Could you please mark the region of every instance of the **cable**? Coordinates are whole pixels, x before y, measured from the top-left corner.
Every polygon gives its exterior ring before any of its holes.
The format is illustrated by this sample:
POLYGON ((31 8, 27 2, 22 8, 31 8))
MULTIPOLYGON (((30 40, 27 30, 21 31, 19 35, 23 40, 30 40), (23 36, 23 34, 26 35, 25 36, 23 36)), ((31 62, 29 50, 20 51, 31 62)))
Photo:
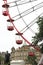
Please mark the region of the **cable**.
MULTIPOLYGON (((15 2, 17 6, 17 10, 18 10, 20 16, 27 27, 28 28, 27 24, 21 16, 17 3, 15 2)), ((30 27, 29 29, 35 34, 35 33, 30 27)))
MULTIPOLYGON (((26 4, 32 2, 34 2, 34 0, 33 1, 29 1, 19 4, 11 6, 8 8, 14 7, 18 5, 18 6, 26 4)), ((37 0, 35 0, 35 1, 36 1, 37 0)))
POLYGON ((22 19, 25 24, 26 25, 27 25, 20 13, 17 3, 15 2, 16 3, 18 12, 19 12, 20 18, 22 18, 22 19))
POLYGON ((9 4, 21 1, 22 0, 17 0, 12 2, 6 3, 9 4))
MULTIPOLYGON (((37 9, 41 9, 39 8, 43 7, 43 2, 40 3, 34 6, 29 9, 25 10, 24 12, 20 13, 22 17, 23 17, 37 10, 37 9)), ((19 18, 19 14, 11 18, 18 18, 16 19, 15 20, 15 21, 21 18, 20 16, 19 18)))
POLYGON ((20 31, 23 31, 24 29, 28 30, 27 29, 26 29, 28 25, 28 29, 35 23, 37 22, 37 20, 43 13, 42 13, 32 21, 20 31))

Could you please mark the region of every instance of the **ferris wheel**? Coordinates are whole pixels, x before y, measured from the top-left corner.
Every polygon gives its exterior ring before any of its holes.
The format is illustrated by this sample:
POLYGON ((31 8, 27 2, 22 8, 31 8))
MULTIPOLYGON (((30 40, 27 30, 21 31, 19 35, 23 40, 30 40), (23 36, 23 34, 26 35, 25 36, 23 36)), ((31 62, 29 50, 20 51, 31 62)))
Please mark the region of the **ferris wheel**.
POLYGON ((43 16, 43 1, 40 0, 40 2, 38 0, 16 0, 15 1, 13 0, 11 1, 11 0, 3 0, 3 4, 2 7, 3 7, 3 12, 2 13, 4 16, 6 16, 8 19, 7 19, 7 23, 10 24, 7 26, 7 29, 8 31, 13 31, 13 30, 16 30, 16 32, 15 35, 18 37, 16 38, 16 42, 19 45, 23 43, 23 40, 25 40, 25 42, 27 42, 30 46, 32 43, 30 43, 30 41, 29 41, 29 37, 31 35, 31 33, 33 34, 35 34, 35 31, 33 29, 35 25, 35 28, 36 28, 36 23, 39 17, 43 16), (40 13, 37 13, 38 12, 41 11, 40 13), (31 31, 29 32, 29 31, 31 31), (32 32, 30 33, 30 32, 32 32), (22 39, 24 39, 22 40, 22 39), (41 10, 42 10, 42 11, 41 10), (37 16, 36 16, 37 15, 37 16), (36 17, 35 17, 36 16, 36 17), (27 36, 27 37, 26 36, 27 36))

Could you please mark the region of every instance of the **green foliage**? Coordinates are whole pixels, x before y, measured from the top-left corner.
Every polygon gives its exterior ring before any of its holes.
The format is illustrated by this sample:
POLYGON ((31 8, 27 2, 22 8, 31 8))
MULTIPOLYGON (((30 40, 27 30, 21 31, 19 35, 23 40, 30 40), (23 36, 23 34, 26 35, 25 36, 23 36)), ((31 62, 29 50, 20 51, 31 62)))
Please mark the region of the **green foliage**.
POLYGON ((4 57, 0 56, 0 61, 3 61, 4 59, 4 57))
POLYGON ((39 32, 34 35, 36 36, 32 37, 33 39, 32 38, 32 43, 36 44, 34 45, 39 44, 37 43, 43 40, 43 17, 39 17, 38 21, 37 22, 38 26, 38 30, 39 32))
POLYGON ((3 65, 7 65, 9 64, 5 64, 3 65))
POLYGON ((3 62, 4 59, 5 58, 0 55, 0 65, 2 60, 3 62))

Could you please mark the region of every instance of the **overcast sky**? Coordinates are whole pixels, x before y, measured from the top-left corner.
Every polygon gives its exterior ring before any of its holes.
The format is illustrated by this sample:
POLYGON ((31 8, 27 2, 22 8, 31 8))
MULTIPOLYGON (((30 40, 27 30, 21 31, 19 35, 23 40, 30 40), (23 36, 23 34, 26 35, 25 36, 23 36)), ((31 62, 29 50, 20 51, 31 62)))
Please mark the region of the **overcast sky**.
MULTIPOLYGON (((8 50, 10 52, 12 47, 14 47, 16 48, 20 46, 21 47, 23 44, 18 46, 16 43, 16 41, 15 41, 16 39, 15 39, 15 33, 16 33, 16 30, 14 29, 14 31, 12 31, 11 32, 7 30, 7 26, 8 25, 6 20, 8 19, 8 17, 5 17, 2 15, 2 11, 5 10, 2 8, 3 1, 2 0, 0 0, 0 50, 2 52, 2 51, 7 51, 8 50)), ((43 7, 35 11, 35 12, 28 15, 26 17, 23 18, 28 25, 28 22, 30 22, 33 21, 39 15, 43 12, 43 7)), ((34 2, 34 4, 32 3, 31 4, 27 4, 19 7, 19 9, 21 13, 22 11, 25 11, 27 9, 31 8, 33 5, 43 2, 43 0, 37 0, 37 2, 34 2), (24 6, 24 8, 23 7, 24 6), (30 7, 28 8, 28 7, 30 7), (22 8, 22 9, 21 8, 22 8)), ((34 33, 32 33, 30 30, 28 30, 23 35, 25 38, 31 42, 32 36, 34 36, 34 33)), ((21 30, 24 27, 26 26, 22 23, 23 21, 20 19, 20 20, 18 20, 15 22, 15 25, 17 28, 19 30, 20 29, 21 30), (21 21, 21 25, 19 25, 19 23, 16 22, 21 21)), ((8 10, 10 10, 10 14, 11 14, 11 16, 13 16, 16 15, 18 12, 16 7, 14 8, 14 12, 15 12, 14 15, 13 14, 12 8, 8 10), (12 13, 12 14, 11 13, 12 13), (16 13, 16 14, 15 13, 16 13)), ((37 32, 39 30, 37 29, 38 27, 37 24, 34 24, 31 28, 34 30, 34 32, 36 31, 37 32)), ((12 1, 12 0, 8 0, 8 2, 12 1)), ((14 0, 13 0, 14 1, 14 0)), ((23 1, 23 0, 22 0, 23 1)), ((13 5, 13 4, 12 4, 13 5)))

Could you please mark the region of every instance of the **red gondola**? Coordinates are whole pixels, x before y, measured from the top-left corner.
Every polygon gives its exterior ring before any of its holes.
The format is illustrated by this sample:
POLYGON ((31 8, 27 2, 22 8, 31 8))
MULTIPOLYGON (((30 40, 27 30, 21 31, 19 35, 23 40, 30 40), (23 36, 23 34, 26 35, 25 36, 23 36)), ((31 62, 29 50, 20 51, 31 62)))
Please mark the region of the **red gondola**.
POLYGON ((8 12, 7 11, 3 11, 3 15, 6 16, 8 16, 8 12))
POLYGON ((34 56, 34 53, 33 52, 29 52, 28 55, 30 56, 34 56))
POLYGON ((19 45, 23 43, 23 41, 20 35, 22 35, 23 33, 16 33, 17 38, 16 38, 16 43, 19 45), (17 39, 18 38, 18 39, 17 39))
POLYGON ((2 0, 5 1, 7 0, 2 0))
POLYGON ((4 8, 8 8, 10 6, 7 4, 3 4, 2 7, 4 8))
POLYGON ((6 28, 10 31, 13 31, 14 29, 14 27, 13 26, 9 26, 6 28))
POLYGON ((18 44, 22 44, 23 41, 21 40, 16 40, 17 45, 18 44))

